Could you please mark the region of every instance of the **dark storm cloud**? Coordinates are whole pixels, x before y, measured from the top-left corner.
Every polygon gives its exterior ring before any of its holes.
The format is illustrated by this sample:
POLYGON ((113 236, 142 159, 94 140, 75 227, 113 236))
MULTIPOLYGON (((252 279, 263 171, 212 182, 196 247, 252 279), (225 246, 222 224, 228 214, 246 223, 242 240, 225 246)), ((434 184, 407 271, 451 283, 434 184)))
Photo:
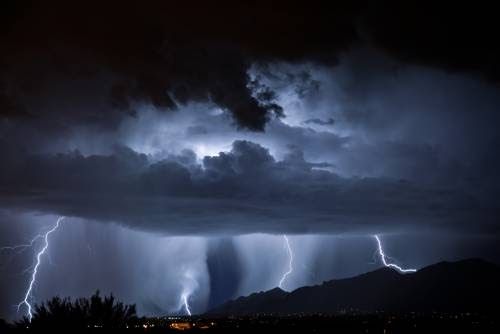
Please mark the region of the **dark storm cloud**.
POLYGON ((466 8, 456 4, 451 7, 431 2, 402 3, 394 1, 375 2, 369 1, 324 3, 308 2, 295 3, 274 1, 249 4, 235 1, 209 2, 188 1, 178 2, 152 1, 142 4, 130 1, 110 2, 79 1, 75 2, 59 1, 42 2, 10 0, 2 2, 1 38, 3 51, 0 56, 0 111, 2 118, 19 121, 36 119, 35 124, 60 133, 68 126, 83 125, 114 127, 123 117, 136 114, 135 101, 150 103, 161 109, 172 109, 190 101, 211 101, 230 112, 239 126, 260 131, 273 115, 280 115, 282 110, 273 100, 271 91, 265 90, 256 95, 251 92, 247 70, 252 63, 264 63, 272 61, 312 62, 330 65, 336 64, 339 53, 355 45, 370 44, 404 61, 427 64, 454 70, 475 70, 492 79, 498 79, 498 65, 497 20, 489 19, 494 11, 484 7, 466 8))
POLYGON ((370 1, 363 15, 360 26, 360 33, 369 39, 373 43, 399 59, 408 62, 435 66, 453 71, 475 71, 492 80, 497 81, 500 77, 500 69, 497 60, 500 55, 500 44, 496 41, 499 30, 499 23, 495 16, 493 8, 484 1, 473 5, 469 3, 424 1, 407 1, 385 0, 383 1, 370 1))
MULTIPOLYGON (((476 75, 457 74, 420 66, 409 66, 390 59, 370 49, 359 49, 344 55, 339 66, 330 70, 320 67, 311 67, 312 77, 320 81, 320 89, 301 98, 288 99, 287 114, 293 117, 290 123, 301 126, 280 126, 289 119, 270 122, 266 133, 276 141, 289 141, 302 149, 307 159, 333 162, 336 167, 335 171, 345 176, 355 175, 377 177, 384 176, 434 184, 462 184, 474 179, 478 182, 477 187, 498 187, 499 181, 490 171, 500 166, 500 159, 493 157, 494 147, 500 143, 497 126, 500 121, 500 93, 497 85, 483 81, 476 75), (321 126, 309 120, 324 120, 335 119, 333 126, 321 126), (309 134, 310 140, 304 140, 300 132, 309 134), (338 145, 334 145, 333 137, 337 138, 338 145), (330 137, 329 143, 325 140, 330 137)), ((274 79, 270 85, 281 90, 279 96, 288 96, 293 88, 282 88, 287 82, 286 76, 276 75, 284 71, 301 71, 305 66, 288 67, 277 64, 265 75, 274 79)))
POLYGON ((334 125, 335 122, 333 118, 329 118, 325 120, 317 118, 311 118, 313 119, 309 119, 303 122, 305 124, 315 124, 325 126, 329 126, 334 125))
POLYGON ((311 164, 305 161, 300 151, 294 150, 281 161, 277 161, 264 147, 248 141, 235 141, 231 152, 222 152, 217 156, 204 158, 202 165, 195 163, 191 153, 158 161, 151 161, 149 157, 126 148, 118 148, 114 154, 107 156, 83 156, 77 152, 66 154, 29 156, 2 164, 2 205, 84 218, 123 223, 133 228, 160 231, 164 233, 238 233, 258 232, 357 231, 370 232, 412 226, 480 230, 489 230, 499 207, 484 207, 481 198, 453 187, 425 187, 410 182, 387 179, 365 178, 346 179, 321 169, 329 164, 311 164), (481 217, 481 222, 463 223, 463 219, 472 216, 481 217))
MULTIPOLYGON (((482 227, 489 224, 489 213, 497 209, 498 178, 494 174, 499 161, 491 152, 499 141, 492 133, 498 118, 490 106, 484 107, 482 92, 497 94, 496 88, 471 85, 457 90, 466 99, 454 96, 441 100, 438 96, 457 87, 448 82, 410 85, 412 78, 396 76, 414 62, 454 71, 474 71, 495 81, 498 72, 496 44, 488 41, 497 29, 494 22, 464 25, 480 13, 460 8, 451 17, 439 6, 424 4, 410 11, 398 4, 379 7, 375 2, 339 3, 328 9, 322 5, 269 2, 248 5, 237 2, 220 4, 183 2, 174 6, 167 2, 130 3, 58 2, 49 3, 5 1, 0 32, 5 52, 0 53, 0 149, 4 163, 0 166, 3 204, 90 218, 120 221, 146 228, 161 228, 172 223, 172 231, 208 231, 226 228, 230 231, 282 230, 330 229, 333 223, 338 230, 359 226, 363 230, 368 220, 394 222, 453 220, 456 215, 481 217, 482 227), (48 154, 43 152, 67 152, 70 140, 82 127, 98 129, 80 136, 97 148, 123 142, 112 134, 124 119, 141 116, 142 106, 152 104, 158 111, 179 108, 191 102, 209 102, 230 113, 240 128, 268 131, 259 138, 269 149, 288 147, 293 151, 280 161, 258 146, 238 141, 232 151, 204 159, 200 165, 191 151, 158 160, 122 147, 107 155, 96 149, 100 156, 74 153, 48 154), (293 91, 311 111, 321 100, 336 108, 321 114, 304 115, 295 125, 274 118, 283 114, 278 88, 269 85, 274 63, 308 64, 326 74, 333 68, 351 69, 343 76, 331 71, 331 81, 339 82, 343 93, 324 98, 325 87, 307 70, 285 73, 280 80, 293 85, 293 91), (368 52, 352 52, 353 48, 367 45, 397 59, 397 66, 386 60, 380 62, 368 52), (110 136, 102 140, 93 137, 103 132, 110 136), (252 68, 258 68, 260 75, 252 76, 252 68), (347 178, 358 174, 369 178, 347 178), (456 120, 460 127, 447 126, 456 120)), ((182 130, 183 142, 202 140, 215 132, 221 141, 233 141, 222 114, 217 117, 200 116, 198 124, 191 124, 182 130)))
MULTIPOLYGON (((121 116, 110 110, 122 110, 121 115, 133 113, 132 101, 145 101, 163 109, 173 109, 180 103, 209 100, 230 111, 239 125, 254 130, 262 130, 269 116, 280 113, 280 107, 273 104, 269 93, 254 97, 248 87, 247 69, 253 61, 279 58, 294 61, 308 59, 323 59, 334 63, 337 51, 350 43, 354 37, 352 24, 342 19, 342 15, 352 11, 348 6, 340 6, 338 11, 316 20, 317 11, 312 8, 306 11, 302 6, 274 4, 249 5, 232 2, 216 4, 204 2, 184 2, 173 5, 169 2, 153 1, 140 5, 133 2, 93 2, 69 3, 62 1, 46 3, 8 1, 4 6, 9 18, 2 23, 3 52, 0 59, 2 89, 1 102, 10 108, 2 108, 2 116, 12 118, 23 115, 21 107, 26 107, 29 115, 42 118, 48 116, 38 108, 54 99, 63 101, 84 95, 103 111, 98 114, 105 120, 118 121, 121 116), (94 96, 74 84, 83 79, 92 79, 99 88, 94 96), (11 100, 17 98, 22 101, 17 109, 11 100), (102 97, 107 97, 107 104, 101 102, 102 97), (58 92, 61 87, 71 92, 58 92)), ((79 123, 94 119, 96 110, 85 111, 51 108, 52 112, 62 113, 56 119, 64 118, 79 123)))

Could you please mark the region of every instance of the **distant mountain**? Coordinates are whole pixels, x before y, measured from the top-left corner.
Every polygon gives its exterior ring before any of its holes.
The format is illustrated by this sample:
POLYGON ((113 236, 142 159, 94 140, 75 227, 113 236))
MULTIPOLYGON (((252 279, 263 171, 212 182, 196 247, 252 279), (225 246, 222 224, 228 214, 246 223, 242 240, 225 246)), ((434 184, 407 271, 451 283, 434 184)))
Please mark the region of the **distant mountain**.
POLYGON ((367 312, 381 311, 392 312, 433 312, 492 312, 500 310, 500 266, 477 259, 470 259, 456 262, 441 262, 424 268, 412 274, 402 274, 390 268, 383 268, 351 278, 329 281, 317 286, 302 287, 291 292, 286 292, 278 288, 264 292, 256 293, 227 302, 209 312, 212 315, 235 315, 265 313, 285 314, 298 313, 333 313, 352 310, 367 312))

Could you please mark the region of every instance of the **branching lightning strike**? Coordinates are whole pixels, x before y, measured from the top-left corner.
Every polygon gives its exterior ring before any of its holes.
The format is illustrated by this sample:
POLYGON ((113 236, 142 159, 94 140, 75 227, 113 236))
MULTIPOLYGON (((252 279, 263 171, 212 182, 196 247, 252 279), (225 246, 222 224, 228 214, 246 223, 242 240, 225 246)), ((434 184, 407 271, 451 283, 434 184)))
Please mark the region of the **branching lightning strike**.
POLYGON ((385 267, 389 267, 397 270, 402 273, 412 273, 417 271, 418 270, 412 268, 406 269, 403 268, 393 263, 389 263, 386 259, 387 257, 384 252, 383 249, 381 240, 379 236, 377 235, 372 236, 376 239, 378 247, 378 252, 380 256, 382 262, 385 267))
POLYGON ((42 234, 37 234, 29 243, 25 244, 21 244, 12 246, 5 246, 0 248, 0 251, 14 251, 19 250, 18 253, 22 253, 25 250, 29 248, 33 247, 36 241, 44 237, 43 236, 42 234))
POLYGON ((279 288, 283 289, 283 285, 286 279, 293 271, 293 260, 294 258, 292 249, 288 238, 287 235, 283 235, 283 239, 284 239, 288 254, 289 258, 289 264, 288 269, 283 275, 278 284, 279 288))
MULTIPOLYGON (((31 322, 32 316, 32 305, 30 304, 30 300, 32 296, 32 290, 35 283, 39 267, 41 263, 41 259, 47 250, 49 246, 49 235, 56 231, 59 227, 61 222, 65 217, 59 217, 56 222, 55 226, 42 235, 36 236, 32 241, 30 245, 34 244, 34 240, 40 236, 43 238, 44 242, 42 249, 38 252, 36 256, 36 260, 28 287, 25 293, 24 298, 17 306, 19 310, 22 305, 26 305, 27 309, 28 320, 31 322)), ((25 245, 19 245, 22 246, 27 246, 25 245)))

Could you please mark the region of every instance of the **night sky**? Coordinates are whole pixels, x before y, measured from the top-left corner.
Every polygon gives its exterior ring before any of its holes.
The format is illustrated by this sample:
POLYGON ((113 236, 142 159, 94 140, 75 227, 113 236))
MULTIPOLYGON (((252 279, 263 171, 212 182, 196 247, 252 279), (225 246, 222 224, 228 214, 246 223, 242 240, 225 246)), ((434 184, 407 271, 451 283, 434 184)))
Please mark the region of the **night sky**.
MULTIPOLYGON (((50 247, 42 261, 32 296, 38 302, 55 295, 78 297, 100 290, 137 305, 140 315, 183 314, 181 295, 187 292, 192 310, 199 314, 231 298, 276 287, 288 267, 289 258, 283 236, 288 235, 294 256, 293 269, 283 286, 287 290, 374 270, 383 264, 376 255, 375 233, 383 239, 386 253, 398 264, 418 268, 440 261, 478 257, 500 263, 500 130, 500 63, 499 22, 493 9, 479 3, 450 6, 429 1, 367 1, 323 2, 167 1, 46 1, 2 0, 0 9, 0 247, 29 243, 31 238, 52 228, 59 216, 67 217, 50 237, 50 247)), ((43 245, 38 240, 29 250, 0 250, 0 318, 17 319, 26 313, 16 309, 28 286, 35 254, 43 245)))

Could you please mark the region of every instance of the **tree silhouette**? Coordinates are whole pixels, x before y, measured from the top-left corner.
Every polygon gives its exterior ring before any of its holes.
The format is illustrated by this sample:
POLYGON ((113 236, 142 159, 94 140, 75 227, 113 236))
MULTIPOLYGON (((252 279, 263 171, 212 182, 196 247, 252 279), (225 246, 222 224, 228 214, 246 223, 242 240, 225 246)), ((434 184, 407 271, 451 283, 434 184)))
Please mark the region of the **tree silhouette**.
POLYGON ((91 327, 114 328, 124 328, 137 320, 135 304, 130 305, 126 305, 121 302, 116 301, 113 295, 102 298, 98 290, 89 298, 80 298, 73 301, 69 298, 53 297, 50 301, 35 305, 31 323, 27 317, 16 323, 17 327, 22 328, 42 329, 51 328, 82 329, 91 327))

